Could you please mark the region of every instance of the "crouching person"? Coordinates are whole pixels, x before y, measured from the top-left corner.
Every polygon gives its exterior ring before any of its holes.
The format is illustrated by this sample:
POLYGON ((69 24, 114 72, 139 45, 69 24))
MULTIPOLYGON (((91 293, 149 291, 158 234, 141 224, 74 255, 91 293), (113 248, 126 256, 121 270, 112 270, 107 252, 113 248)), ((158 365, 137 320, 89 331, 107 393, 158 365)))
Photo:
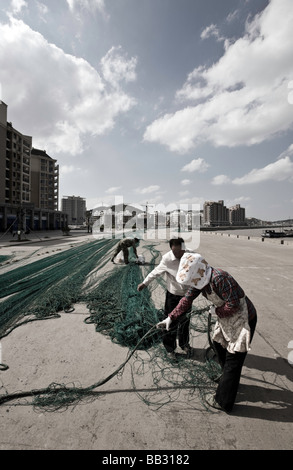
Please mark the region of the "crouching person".
POLYGON ((208 405, 226 412, 232 412, 237 393, 243 365, 255 330, 257 319, 256 309, 241 287, 228 272, 210 266, 204 258, 199 254, 185 253, 181 258, 176 280, 180 283, 190 286, 186 294, 164 321, 158 323, 158 327, 169 329, 172 322, 191 308, 193 300, 201 294, 212 303, 211 312, 216 314, 217 318, 212 338, 222 369, 222 374, 215 395, 206 395, 206 401, 208 405))

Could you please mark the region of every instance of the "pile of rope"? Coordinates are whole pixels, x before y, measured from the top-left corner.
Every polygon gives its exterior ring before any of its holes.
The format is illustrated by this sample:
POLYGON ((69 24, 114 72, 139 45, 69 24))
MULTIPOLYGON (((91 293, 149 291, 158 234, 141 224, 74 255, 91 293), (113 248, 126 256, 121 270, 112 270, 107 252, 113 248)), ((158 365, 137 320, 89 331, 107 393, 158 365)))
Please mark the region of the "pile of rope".
MULTIPOLYGON (((143 281, 147 271, 152 270, 156 261, 160 254, 153 245, 145 245, 151 256, 151 261, 142 269, 130 255, 130 264, 126 266, 115 266, 103 275, 100 270, 109 260, 111 251, 117 240, 99 240, 81 244, 65 251, 12 270, 1 275, 0 332, 0 339, 10 333, 12 329, 26 322, 55 317, 62 310, 70 312, 76 302, 86 302, 90 315, 85 319, 85 323, 94 323, 96 331, 110 337, 112 341, 129 349, 124 362, 109 376, 87 387, 53 383, 43 389, 0 395, 0 405, 9 401, 27 397, 31 399, 34 406, 50 411, 62 409, 79 401, 97 397, 96 389, 123 370, 124 366, 133 358, 131 366, 133 387, 141 398, 149 405, 160 406, 174 399, 174 395, 187 388, 200 391, 214 386, 213 378, 219 374, 219 365, 213 361, 197 363, 179 357, 175 364, 170 362, 161 343, 160 330, 156 329, 156 324, 164 317, 163 312, 154 305, 151 292, 159 286, 154 281, 151 288, 138 292, 137 285, 143 281), (155 389, 151 391, 151 397, 141 393, 135 383, 140 376, 150 372, 155 389)), ((207 319, 207 307, 194 309, 192 313, 191 329, 196 333, 206 333, 209 327, 207 319)), ((158 281, 164 288, 164 281, 158 281)))

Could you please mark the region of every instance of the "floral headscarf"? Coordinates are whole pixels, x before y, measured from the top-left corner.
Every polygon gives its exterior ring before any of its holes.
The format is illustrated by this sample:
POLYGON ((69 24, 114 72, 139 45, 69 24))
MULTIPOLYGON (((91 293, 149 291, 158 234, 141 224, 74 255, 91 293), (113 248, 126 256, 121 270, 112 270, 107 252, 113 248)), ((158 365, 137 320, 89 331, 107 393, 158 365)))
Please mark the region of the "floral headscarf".
POLYGON ((185 253, 181 258, 176 278, 177 282, 181 284, 188 285, 195 288, 200 290, 209 283, 211 275, 212 268, 207 262, 200 254, 190 253, 185 253))

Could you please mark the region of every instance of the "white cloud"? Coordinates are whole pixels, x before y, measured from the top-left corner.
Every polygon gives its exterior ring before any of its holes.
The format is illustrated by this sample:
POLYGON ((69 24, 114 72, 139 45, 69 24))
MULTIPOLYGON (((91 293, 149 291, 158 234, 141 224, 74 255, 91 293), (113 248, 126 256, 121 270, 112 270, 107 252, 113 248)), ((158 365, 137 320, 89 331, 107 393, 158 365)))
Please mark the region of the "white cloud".
POLYGON ((86 60, 67 54, 61 49, 47 42, 41 34, 34 31, 21 21, 10 17, 10 23, 5 25, 0 24, 0 61, 2 92, 2 99, 9 105, 8 112, 17 117, 17 122, 12 123, 23 132, 33 136, 33 146, 43 148, 50 148, 50 153, 64 152, 75 155, 83 151, 83 140, 86 135, 101 135, 111 130, 115 124, 115 120, 119 115, 128 111, 135 105, 135 100, 120 88, 109 89, 97 71, 86 60))
POLYGON ((197 171, 201 173, 206 172, 210 165, 205 162, 202 158, 197 158, 199 159, 193 159, 190 163, 185 165, 181 170, 182 171, 192 172, 197 171))
POLYGON ((19 14, 22 9, 23 8, 28 6, 27 3, 27 1, 23 0, 11 0, 11 4, 12 12, 15 14, 19 14))
POLYGON ((71 11, 74 13, 78 10, 86 10, 90 12, 94 12, 94 11, 98 10, 102 13, 105 13, 105 4, 104 0, 67 0, 67 3, 71 11))
POLYGON ((143 188, 136 188, 135 191, 136 193, 141 194, 147 194, 155 192, 160 190, 160 186, 156 185, 150 185, 150 186, 143 188))
POLYGON ((228 23, 230 23, 234 21, 234 20, 238 18, 240 10, 238 9, 237 9, 233 12, 229 13, 226 19, 228 23))
POLYGON ((105 80, 110 83, 113 87, 117 88, 121 81, 130 82, 136 80, 136 71, 137 59, 133 57, 129 59, 124 55, 122 53, 122 46, 112 47, 102 59, 101 62, 102 72, 105 80))
POLYGON ((283 152, 276 161, 265 166, 266 167, 251 170, 250 172, 243 176, 232 179, 226 175, 223 174, 215 176, 212 181, 212 184, 217 185, 222 185, 230 183, 235 185, 256 184, 268 181, 274 181, 281 182, 286 180, 293 183, 293 163, 291 160, 289 155, 293 153, 293 145, 291 145, 286 152, 283 152))
POLYGON ((185 180, 181 180, 181 184, 184 186, 186 186, 190 184, 191 182, 191 180, 187 179, 183 179, 185 180))
POLYGON ((46 22, 46 20, 45 18, 49 11, 48 7, 44 4, 38 1, 36 1, 37 8, 39 12, 40 17, 42 20, 42 21, 46 22))
POLYGON ((238 204, 242 205, 242 206, 246 205, 245 206, 251 201, 251 197, 241 196, 233 199, 227 199, 225 202, 226 207, 230 207, 235 205, 238 204))
POLYGON ((106 197, 104 193, 102 197, 88 197, 86 198, 87 208, 90 209, 102 207, 107 206, 109 207, 115 204, 115 200, 113 200, 113 196, 110 195, 106 197))
POLYGON ((198 205, 198 210, 201 205, 202 207, 206 199, 202 197, 197 197, 195 196, 191 197, 187 197, 187 193, 186 196, 183 194, 181 195, 182 199, 181 199, 172 204, 177 205, 177 209, 178 208, 178 204, 181 205, 187 204, 190 205, 198 205))
POLYGON ((221 185, 229 183, 230 181, 229 177, 226 175, 222 174, 215 176, 212 180, 212 184, 215 185, 221 185))
POLYGON ((280 159, 273 163, 269 164, 263 168, 259 169, 254 169, 250 172, 242 177, 233 179, 231 183, 238 185, 249 184, 253 184, 262 182, 270 180, 277 181, 291 180, 293 183, 293 163, 288 156, 287 156, 280 159))
POLYGON ((60 175, 63 175, 73 173, 80 172, 81 169, 73 165, 61 165, 60 168, 60 175))
POLYGON ((116 192, 116 195, 121 188, 121 186, 115 186, 117 187, 112 187, 108 188, 105 192, 107 194, 115 194, 116 192))
POLYGON ((207 39, 211 37, 215 37, 217 41, 221 41, 225 39, 225 38, 221 36, 219 30, 215 24, 211 24, 211 25, 207 27, 202 31, 201 35, 201 39, 207 39))
POLYGON ((260 143, 292 128, 293 124, 292 108, 288 102, 288 85, 293 75, 292 50, 292 32, 293 12, 291 0, 271 0, 267 7, 249 23, 247 22, 245 35, 231 44, 225 42, 225 51, 222 57, 210 67, 200 66, 188 75, 187 81, 177 93, 177 98, 188 103, 176 112, 164 115, 156 120, 147 127, 144 136, 144 141, 157 142, 166 146, 172 151, 184 153, 204 142, 208 142, 215 146, 228 146, 251 145, 260 143))

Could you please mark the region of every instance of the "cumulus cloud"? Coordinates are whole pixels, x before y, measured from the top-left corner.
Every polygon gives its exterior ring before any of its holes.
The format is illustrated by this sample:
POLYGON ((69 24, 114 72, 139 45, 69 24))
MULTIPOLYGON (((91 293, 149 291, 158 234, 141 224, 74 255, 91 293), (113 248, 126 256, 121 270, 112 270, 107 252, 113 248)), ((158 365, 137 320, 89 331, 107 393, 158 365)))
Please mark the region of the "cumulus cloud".
POLYGON ((237 204, 244 205, 248 204, 251 200, 251 197, 244 196, 240 196, 232 199, 227 199, 226 202, 226 206, 229 207, 233 206, 237 204))
POLYGON ((211 24, 211 25, 207 27, 202 31, 201 36, 202 39, 206 39, 211 37, 215 37, 217 41, 221 41, 225 39, 225 38, 221 36, 219 30, 215 24, 211 24))
POLYGON ((194 159, 189 163, 184 166, 181 170, 182 171, 193 172, 197 171, 201 173, 206 172, 210 165, 205 162, 204 159, 200 158, 197 159, 194 159))
POLYGON ((242 177, 233 179, 232 183, 238 185, 249 184, 253 184, 262 182, 270 180, 277 181, 291 180, 293 183, 293 163, 288 156, 286 156, 273 163, 269 164, 263 168, 259 169, 254 169, 250 172, 242 177))
POLYGON ((226 175, 222 174, 215 176, 212 180, 212 184, 217 185, 221 185, 226 184, 230 182, 230 178, 226 175))
MULTIPOLYGON (((292 108, 288 102, 288 83, 292 78, 293 73, 292 52, 292 30, 293 12, 291 0, 271 0, 267 7, 250 22, 247 21, 245 34, 233 43, 225 42, 225 51, 221 58, 211 66, 200 66, 192 71, 181 89, 177 93, 177 99, 181 101, 181 109, 173 113, 166 114, 156 120, 147 127, 144 136, 144 141, 157 142, 179 153, 185 153, 202 143, 208 142, 215 146, 224 146, 233 147, 241 145, 251 145, 260 143, 292 128, 293 124, 292 108)), ((216 28, 212 28, 208 33, 215 32, 216 28)))
POLYGON ((77 167, 73 165, 61 165, 59 171, 61 176, 68 174, 76 174, 77 172, 80 173, 81 169, 80 167, 77 167))
POLYGON ((121 186, 115 186, 117 187, 112 187, 108 188, 105 192, 107 194, 115 194, 116 192, 116 195, 121 188, 121 186))
POLYGON ((97 10, 104 14, 105 12, 105 4, 104 0, 67 0, 67 3, 71 11, 74 13, 78 10, 86 10, 90 12, 93 12, 97 10))
POLYGON ((22 8, 27 7, 27 1, 23 0, 11 0, 11 4, 12 12, 15 14, 17 14, 21 12, 22 8))
POLYGON ((42 3, 37 1, 36 5, 41 19, 42 21, 46 22, 46 15, 48 14, 49 10, 47 6, 42 3))
POLYGON ((105 80, 110 83, 113 87, 117 88, 121 81, 130 82, 136 80, 136 71, 137 59, 134 57, 128 59, 127 56, 122 54, 122 46, 112 47, 102 59, 101 64, 102 72, 105 80))
POLYGON ((236 185, 256 184, 268 181, 276 181, 280 182, 286 180, 293 183, 293 163, 290 158, 293 152, 293 145, 291 145, 286 152, 283 152, 276 161, 267 165, 262 168, 253 169, 249 172, 243 176, 232 179, 228 176, 223 174, 215 176, 212 181, 212 184, 217 185, 223 185, 229 183, 236 185))
POLYGON ((186 186, 190 184, 191 182, 191 180, 187 179, 183 179, 185 180, 181 180, 181 184, 184 186, 186 186))
MULTIPOLYGON (((66 53, 61 49, 47 42, 41 34, 34 31, 23 22, 14 18, 10 18, 10 23, 4 25, 0 23, 0 58, 2 93, 2 99, 9 105, 9 109, 18 120, 12 123, 23 132, 33 136, 33 146, 43 148, 49 148, 52 153, 64 152, 75 155, 83 151, 85 135, 101 135, 111 130, 115 124, 115 120, 119 115, 128 111, 135 105, 135 100, 123 91, 121 87, 110 88, 100 74, 85 60, 66 53)), ((130 67, 120 65, 119 78, 123 78, 123 70, 127 76, 130 67)), ((134 64, 131 69, 134 74, 134 64)))
POLYGON ((150 185, 150 186, 142 188, 136 188, 135 191, 136 193, 141 194, 147 194, 155 192, 160 190, 160 186, 156 185, 150 185))

